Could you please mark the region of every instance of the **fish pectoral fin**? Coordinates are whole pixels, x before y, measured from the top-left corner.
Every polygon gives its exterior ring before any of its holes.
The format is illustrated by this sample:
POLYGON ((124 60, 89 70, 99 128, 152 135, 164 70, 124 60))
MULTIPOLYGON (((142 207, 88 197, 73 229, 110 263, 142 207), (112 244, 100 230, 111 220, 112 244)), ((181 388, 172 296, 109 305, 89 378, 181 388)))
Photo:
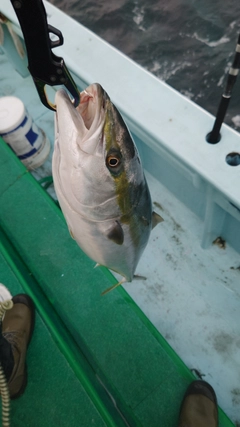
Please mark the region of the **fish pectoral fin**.
POLYGON ((152 217, 152 229, 161 222, 165 220, 158 214, 154 211, 153 210, 152 217))
POLYGON ((113 225, 106 231, 106 235, 108 239, 113 241, 114 242, 119 245, 122 245, 124 240, 124 233, 122 228, 119 222, 118 221, 114 221, 113 225))
POLYGON ((126 278, 123 278, 121 281, 108 288, 100 294, 103 295, 101 296, 105 295, 114 289, 126 282, 126 278))

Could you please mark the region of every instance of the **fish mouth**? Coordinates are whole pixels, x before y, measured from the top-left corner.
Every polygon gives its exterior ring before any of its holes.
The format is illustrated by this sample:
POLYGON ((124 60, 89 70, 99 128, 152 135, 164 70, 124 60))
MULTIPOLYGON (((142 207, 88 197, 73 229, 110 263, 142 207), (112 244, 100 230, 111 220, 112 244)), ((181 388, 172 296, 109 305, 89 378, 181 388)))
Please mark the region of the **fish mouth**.
POLYGON ((66 91, 62 89, 57 92, 55 97, 56 111, 56 130, 58 134, 63 136, 68 133, 68 141, 70 134, 73 135, 77 141, 78 147, 83 151, 89 154, 94 154, 102 140, 103 136, 103 128, 105 120, 105 113, 106 101, 109 97, 99 83, 94 83, 80 93, 80 103, 77 108, 75 108, 66 91))
POLYGON ((106 98, 108 97, 106 93, 99 83, 94 83, 88 87, 80 93, 80 104, 76 109, 79 113, 84 122, 85 127, 89 130, 93 124, 96 114, 99 113, 100 108, 105 109, 106 98))

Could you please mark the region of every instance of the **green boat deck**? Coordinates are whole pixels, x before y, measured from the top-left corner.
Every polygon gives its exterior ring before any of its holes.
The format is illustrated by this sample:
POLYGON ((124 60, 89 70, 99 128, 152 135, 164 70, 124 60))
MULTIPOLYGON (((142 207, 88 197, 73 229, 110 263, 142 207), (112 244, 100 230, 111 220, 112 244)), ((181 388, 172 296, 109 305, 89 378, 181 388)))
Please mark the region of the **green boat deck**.
MULTIPOLYGON (((124 290, 121 286, 103 297, 100 293, 114 283, 115 279, 107 269, 101 267, 94 269, 94 263, 85 255, 71 238, 61 211, 50 197, 16 157, 4 142, 0 141, 0 281, 8 287, 12 294, 23 292, 28 294, 33 298, 37 311, 35 331, 27 354, 28 372, 28 386, 23 396, 11 404, 11 426, 66 426, 70 427, 113 426, 176 427, 180 405, 186 388, 194 376, 124 290)), ((234 426, 226 415, 219 409, 220 427, 234 426)))

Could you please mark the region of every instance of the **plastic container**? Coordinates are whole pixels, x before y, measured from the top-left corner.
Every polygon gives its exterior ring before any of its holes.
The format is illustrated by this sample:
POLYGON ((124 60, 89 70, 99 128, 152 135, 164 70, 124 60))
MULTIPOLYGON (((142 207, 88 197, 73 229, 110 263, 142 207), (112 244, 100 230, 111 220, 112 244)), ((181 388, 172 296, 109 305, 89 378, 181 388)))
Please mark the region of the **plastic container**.
POLYGON ((3 139, 12 149, 25 166, 30 170, 35 169, 42 165, 48 157, 50 150, 50 143, 45 134, 33 121, 32 117, 30 116, 21 100, 19 98, 12 96, 0 97, 0 135, 3 139))

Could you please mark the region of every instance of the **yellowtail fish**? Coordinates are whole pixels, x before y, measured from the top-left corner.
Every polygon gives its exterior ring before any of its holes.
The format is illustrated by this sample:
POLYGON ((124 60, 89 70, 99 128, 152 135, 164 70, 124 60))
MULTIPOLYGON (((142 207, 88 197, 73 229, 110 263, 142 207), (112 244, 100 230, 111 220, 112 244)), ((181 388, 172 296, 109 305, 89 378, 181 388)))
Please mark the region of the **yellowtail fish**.
POLYGON ((92 84, 80 94, 81 103, 75 108, 64 90, 57 91, 55 101, 56 106, 55 125, 55 144, 53 158, 53 176, 56 193, 71 235, 86 254, 100 265, 105 266, 123 276, 123 280, 119 284, 133 279, 135 270, 142 253, 147 244, 151 230, 162 218, 152 211, 152 202, 138 152, 125 123, 117 108, 113 104, 108 95, 99 84, 92 84))

